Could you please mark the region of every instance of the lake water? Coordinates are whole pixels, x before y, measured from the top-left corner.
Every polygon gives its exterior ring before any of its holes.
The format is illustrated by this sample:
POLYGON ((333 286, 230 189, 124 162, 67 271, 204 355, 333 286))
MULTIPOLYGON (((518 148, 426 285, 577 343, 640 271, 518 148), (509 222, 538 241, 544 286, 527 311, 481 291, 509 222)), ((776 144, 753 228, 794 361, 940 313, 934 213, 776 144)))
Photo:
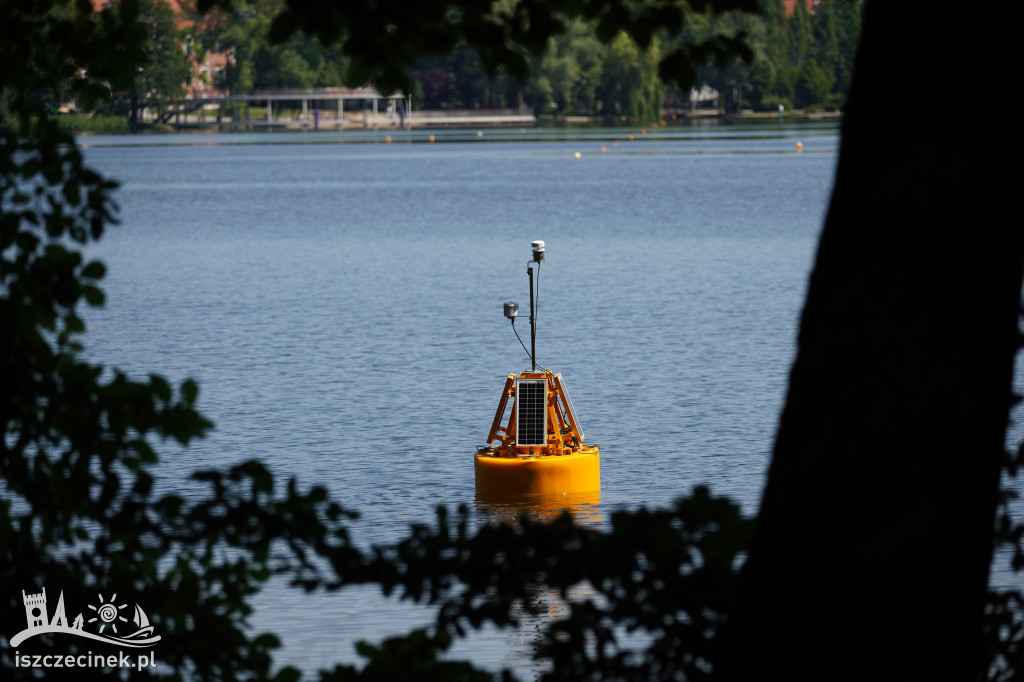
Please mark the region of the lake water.
MULTIPOLYGON (((578 516, 600 526, 614 509, 667 504, 699 483, 736 499, 749 514, 756 510, 795 345, 796 326, 837 160, 838 125, 772 123, 759 125, 674 126, 649 130, 618 128, 208 134, 82 138, 91 164, 124 183, 118 194, 123 222, 90 251, 109 264, 107 308, 89 314, 89 357, 137 372, 158 371, 177 381, 190 376, 201 383, 200 409, 217 424, 210 437, 185 451, 164 448, 164 485, 175 485, 191 470, 259 457, 281 476, 327 486, 344 505, 362 513, 350 529, 362 546, 397 540, 411 523, 430 520, 437 504, 471 506, 481 523, 512 516, 517 509, 475 500, 472 455, 487 434, 505 377, 530 363, 502 313, 502 302, 515 300, 528 310, 527 264, 532 239, 546 240, 547 258, 540 271, 537 362, 565 377, 589 441, 602 445, 602 492, 573 502, 578 516)), ((370 589, 299 598, 274 585, 259 598, 254 626, 280 632, 286 645, 278 660, 311 668, 356 661, 351 643, 401 633, 428 621, 428 612, 381 599, 370 589)), ((528 674, 529 633, 485 632, 454 651, 492 669, 509 664, 528 674)), ((539 514, 561 505, 547 502, 531 509, 539 514)))

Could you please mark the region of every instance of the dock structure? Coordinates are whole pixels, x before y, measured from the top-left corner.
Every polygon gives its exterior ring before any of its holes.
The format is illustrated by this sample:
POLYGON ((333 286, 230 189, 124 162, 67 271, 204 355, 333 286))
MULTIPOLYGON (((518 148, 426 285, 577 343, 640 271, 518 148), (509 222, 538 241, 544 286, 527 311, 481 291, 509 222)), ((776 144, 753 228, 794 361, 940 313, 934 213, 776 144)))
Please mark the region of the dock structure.
POLYGON ((149 119, 156 122, 170 123, 176 127, 287 127, 322 128, 407 126, 412 106, 412 98, 398 92, 386 95, 371 87, 359 88, 328 87, 257 90, 242 94, 212 94, 195 96, 172 104, 165 113, 149 119), (252 117, 251 110, 256 107, 265 108, 265 115, 252 117))
POLYGON ((270 128, 340 129, 349 128, 375 129, 382 128, 440 127, 466 125, 532 125, 537 121, 533 114, 512 109, 425 111, 413 112, 412 98, 398 92, 386 95, 371 87, 359 88, 326 88, 257 90, 242 94, 219 94, 199 95, 174 103, 165 113, 139 119, 170 124, 178 128, 270 128), (265 112, 253 117, 253 108, 265 108, 265 112))

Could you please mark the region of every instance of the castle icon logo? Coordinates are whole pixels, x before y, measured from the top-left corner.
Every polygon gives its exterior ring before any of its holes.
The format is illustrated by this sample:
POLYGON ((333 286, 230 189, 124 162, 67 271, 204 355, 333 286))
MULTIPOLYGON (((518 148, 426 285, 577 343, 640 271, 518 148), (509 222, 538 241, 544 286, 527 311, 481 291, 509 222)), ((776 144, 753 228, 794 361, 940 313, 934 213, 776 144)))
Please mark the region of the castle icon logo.
POLYGON ((98 603, 86 605, 91 615, 87 620, 80 612, 70 625, 66 615, 63 591, 61 592, 52 617, 48 617, 47 595, 44 587, 40 593, 28 594, 22 591, 26 617, 27 627, 10 639, 10 647, 15 648, 28 638, 45 633, 63 633, 132 648, 145 648, 154 646, 162 638, 154 633, 154 627, 141 607, 136 604, 133 612, 126 611, 127 603, 118 604, 116 593, 107 602, 102 594, 98 595, 98 603), (130 612, 131 621, 127 616, 130 612))

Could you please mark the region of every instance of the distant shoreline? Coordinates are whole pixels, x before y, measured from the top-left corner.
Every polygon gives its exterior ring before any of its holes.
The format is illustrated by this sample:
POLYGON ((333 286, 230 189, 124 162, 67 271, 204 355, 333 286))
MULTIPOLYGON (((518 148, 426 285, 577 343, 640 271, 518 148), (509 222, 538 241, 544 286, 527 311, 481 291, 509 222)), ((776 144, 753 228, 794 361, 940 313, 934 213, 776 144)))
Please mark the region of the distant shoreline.
MULTIPOLYGON (((826 120, 837 120, 842 118, 843 112, 836 111, 787 112, 781 116, 776 112, 756 112, 749 110, 731 113, 707 109, 697 111, 677 112, 665 111, 662 116, 662 122, 726 121, 741 120, 754 120, 767 121, 780 119, 790 121, 826 120)), ((537 120, 541 123, 592 125, 642 125, 642 122, 615 119, 606 117, 571 116, 542 117, 537 120)))
MULTIPOLYGON (((222 132, 268 130, 318 130, 322 131, 440 129, 479 127, 501 128, 562 126, 640 126, 684 124, 697 122, 709 123, 745 121, 775 121, 798 122, 840 120, 843 114, 837 111, 786 112, 781 116, 776 112, 756 112, 749 110, 736 113, 725 113, 719 110, 703 109, 695 111, 664 111, 660 122, 632 121, 617 117, 570 115, 549 115, 537 116, 505 110, 416 110, 402 122, 381 115, 375 122, 369 118, 349 119, 339 122, 329 119, 316 121, 307 119, 266 121, 260 120, 238 121, 224 120, 186 121, 176 124, 145 124, 135 133, 148 133, 213 131, 222 132)), ((58 117, 63 129, 73 133, 113 134, 132 133, 124 117, 70 115, 58 117)))

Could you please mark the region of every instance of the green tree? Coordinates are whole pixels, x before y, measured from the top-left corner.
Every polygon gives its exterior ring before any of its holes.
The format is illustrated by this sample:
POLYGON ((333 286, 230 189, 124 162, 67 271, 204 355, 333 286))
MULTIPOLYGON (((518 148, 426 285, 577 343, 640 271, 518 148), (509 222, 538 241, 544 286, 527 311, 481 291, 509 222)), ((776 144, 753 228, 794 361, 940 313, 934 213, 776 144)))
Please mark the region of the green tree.
POLYGON ((813 58, 805 58, 802 63, 800 71, 794 89, 795 104, 799 107, 806 108, 827 103, 832 87, 832 81, 826 71, 819 66, 813 58))
POLYGON ((549 39, 548 46, 541 57, 534 60, 524 90, 527 99, 538 111, 587 114, 595 113, 598 107, 597 92, 601 85, 606 48, 598 42, 594 35, 592 26, 581 20, 576 20, 570 24, 564 34, 549 39))
POLYGON ((193 63, 183 47, 187 33, 178 27, 179 19, 164 0, 145 0, 140 3, 141 20, 149 29, 149 36, 145 43, 146 63, 141 68, 133 96, 133 121, 139 122, 134 110, 137 106, 143 106, 158 116, 164 113, 169 105, 184 98, 194 74, 193 63))
POLYGON ((543 111, 551 109, 553 113, 570 111, 575 98, 574 86, 581 76, 578 63, 570 55, 564 54, 565 45, 560 52, 558 41, 552 37, 550 46, 535 68, 535 74, 526 87, 527 96, 543 111))
POLYGON ((735 56, 724 59, 709 58, 699 71, 699 82, 708 85, 721 93, 724 111, 737 112, 744 103, 755 86, 755 75, 768 63, 765 22, 760 16, 737 12, 732 12, 716 17, 700 17, 698 21, 691 22, 695 34, 705 39, 718 35, 725 35, 734 38, 741 35, 749 42, 753 56, 750 64, 735 56))
POLYGON ((458 44, 450 57, 422 59, 415 69, 415 77, 425 95, 430 93, 426 106, 458 106, 469 107, 520 106, 520 102, 540 112, 623 116, 643 120, 658 117, 660 110, 661 86, 657 70, 657 45, 642 51, 625 36, 606 47, 597 38, 593 22, 576 19, 566 24, 565 32, 550 38, 542 55, 532 59, 528 77, 521 86, 501 67, 494 76, 488 74, 478 53, 464 43, 458 44), (606 69, 611 69, 615 77, 605 78, 606 69), (442 90, 447 92, 446 99, 437 96, 442 90))
POLYGON ((444 108, 454 100, 455 86, 455 77, 448 59, 434 57, 420 61, 412 74, 414 89, 413 95, 423 108, 432 109, 444 108))
POLYGON ((460 107, 471 108, 486 108, 515 106, 518 99, 518 85, 502 68, 490 75, 486 72, 478 54, 463 43, 456 46, 449 60, 450 71, 454 76, 453 88, 454 92, 453 104, 460 107))
POLYGON ((236 93, 244 93, 256 88, 306 88, 342 85, 342 75, 345 69, 344 60, 336 48, 324 46, 300 32, 279 43, 272 42, 269 37, 273 17, 284 9, 282 0, 255 0, 250 3, 243 3, 220 16, 215 23, 214 41, 217 48, 228 52, 232 58, 221 85, 236 93))
POLYGON ((657 70, 660 53, 658 39, 654 38, 647 49, 642 50, 624 34, 620 34, 611 42, 605 67, 602 97, 605 111, 611 114, 625 116, 634 121, 647 122, 661 120, 661 109, 664 92, 657 70))
MULTIPOLYGON (((89 3, 59 4, 5 0, 0 6, 0 218, 0 410, 0 480, 0 577, 9 588, 0 600, 0 619, 10 627, 25 618, 19 590, 60 589, 72 598, 116 586, 125 592, 144 592, 155 623, 168 636, 160 654, 181 678, 190 674, 202 679, 270 679, 273 636, 247 634, 243 627, 249 608, 245 601, 271 574, 282 571, 304 579, 315 578, 317 569, 309 564, 308 552, 344 551, 343 511, 320 490, 276 489, 270 473, 257 463, 242 464, 229 471, 196 473, 210 493, 189 503, 175 495, 155 495, 151 471, 157 439, 172 439, 184 444, 200 436, 211 426, 194 408, 198 387, 186 379, 175 388, 158 374, 140 380, 81 360, 82 305, 102 305, 103 264, 85 261, 79 250, 115 223, 114 184, 87 167, 73 138, 59 130, 46 105, 56 96, 74 96, 86 109, 109 95, 111 89, 128 90, 147 57, 148 30, 135 0, 126 0, 95 15, 89 3)), ((88 647, 34 638, 32 653, 85 654, 88 647)), ((16 665, 11 647, 2 646, 0 656, 4 679, 31 678, 33 669, 16 665)), ((79 670, 79 679, 103 673, 79 670)))
POLYGON ((757 17, 746 15, 725 20, 741 25, 753 51, 753 64, 733 62, 722 68, 710 67, 701 73, 705 81, 723 92, 733 88, 749 93, 749 100, 757 109, 772 110, 780 103, 792 106, 841 106, 848 95, 854 53, 860 30, 861 2, 854 0, 824 0, 813 4, 813 13, 808 13, 805 2, 795 2, 791 16, 787 14, 786 5, 782 0, 767 0, 757 17))
POLYGON ((812 21, 816 63, 830 75, 832 85, 830 105, 839 106, 844 102, 851 82, 853 60, 860 28, 860 2, 831 0, 816 5, 812 21))

